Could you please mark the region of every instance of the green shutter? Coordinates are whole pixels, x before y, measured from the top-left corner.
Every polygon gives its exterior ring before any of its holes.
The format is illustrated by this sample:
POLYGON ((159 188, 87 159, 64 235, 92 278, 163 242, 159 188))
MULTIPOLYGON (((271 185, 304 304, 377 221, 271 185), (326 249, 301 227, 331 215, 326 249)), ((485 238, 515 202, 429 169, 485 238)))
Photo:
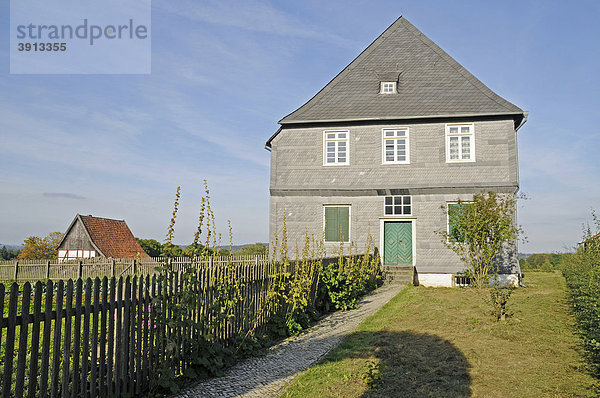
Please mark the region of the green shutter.
POLYGON ((466 207, 470 203, 461 203, 459 204, 448 204, 448 232, 449 236, 453 241, 460 242, 464 241, 464 237, 462 235, 459 231, 455 230, 455 225, 456 219, 460 217, 465 205, 466 207))
POLYGON ((338 241, 349 242, 349 207, 338 207, 338 219, 339 223, 338 230, 338 234, 339 236, 341 231, 341 235, 338 241))
POLYGON ((325 240, 333 242, 344 241, 349 241, 349 207, 325 207, 325 220, 326 224, 325 229, 325 240), (341 239, 339 238, 341 233, 341 239))
POLYGON ((339 233, 337 229, 339 227, 338 218, 338 213, 337 208, 333 207, 325 207, 325 223, 326 221, 325 240, 328 241, 337 241, 337 236, 339 233))

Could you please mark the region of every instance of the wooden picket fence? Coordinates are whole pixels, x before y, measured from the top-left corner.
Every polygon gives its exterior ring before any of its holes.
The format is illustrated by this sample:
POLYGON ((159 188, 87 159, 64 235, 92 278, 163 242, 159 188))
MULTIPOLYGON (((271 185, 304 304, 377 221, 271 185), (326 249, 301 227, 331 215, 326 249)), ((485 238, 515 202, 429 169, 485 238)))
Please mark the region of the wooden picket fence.
MULTIPOLYGON (((165 310, 178 299, 177 292, 185 287, 178 273, 173 271, 168 278, 160 274, 140 276, 90 278, 55 282, 14 284, 8 288, 0 283, 0 300, 5 306, 0 322, 0 375, 2 397, 69 397, 88 396, 92 397, 137 396, 148 392, 153 380, 153 370, 163 366, 170 366, 176 374, 180 374, 191 364, 186 362, 184 338, 198 332, 186 327, 169 327, 167 321, 175 315, 165 310)), ((214 330, 201 330, 215 336, 225 343, 235 335, 244 334, 252 328, 263 326, 267 318, 261 315, 268 288, 268 278, 274 271, 273 264, 260 257, 250 261, 238 260, 234 267, 217 267, 218 257, 206 264, 197 266, 198 277, 191 288, 194 293, 193 305, 189 306, 185 316, 196 321, 204 319, 215 294, 214 281, 224 273, 233 272, 242 283, 241 296, 233 317, 225 323, 215 323, 214 330)), ((173 260, 171 266, 175 269, 183 264, 173 260)))
POLYGON ((0 281, 33 282, 40 280, 61 280, 102 277, 113 277, 154 274, 158 272, 156 269, 168 264, 171 270, 182 270, 184 265, 193 261, 202 266, 216 266, 231 263, 236 265, 245 264, 265 265, 268 261, 268 255, 243 255, 241 256, 213 256, 209 258, 202 258, 192 259, 188 257, 166 258, 159 257, 138 259, 124 258, 117 259, 101 257, 84 259, 67 262, 60 262, 56 259, 52 260, 16 260, 0 262, 0 281))

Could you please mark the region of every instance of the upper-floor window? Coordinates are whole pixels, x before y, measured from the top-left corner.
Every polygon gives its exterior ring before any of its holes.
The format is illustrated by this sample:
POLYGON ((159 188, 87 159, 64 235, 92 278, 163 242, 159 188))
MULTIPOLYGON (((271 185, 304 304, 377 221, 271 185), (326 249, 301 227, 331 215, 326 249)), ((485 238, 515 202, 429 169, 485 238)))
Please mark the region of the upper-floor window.
POLYGON ((446 162, 475 162, 474 124, 472 124, 446 124, 446 162))
POLYGON ((385 199, 385 215, 412 215, 412 205, 411 196, 386 196, 385 199))
POLYGON ((324 165, 345 165, 349 164, 349 155, 348 151, 349 139, 349 131, 324 131, 324 165))
POLYGON ((381 82, 380 91, 381 94, 395 94, 396 92, 396 82, 381 82))
POLYGON ((383 129, 382 138, 383 158, 382 162, 385 164, 406 164, 410 163, 409 144, 409 132, 408 128, 402 128, 400 129, 383 129))

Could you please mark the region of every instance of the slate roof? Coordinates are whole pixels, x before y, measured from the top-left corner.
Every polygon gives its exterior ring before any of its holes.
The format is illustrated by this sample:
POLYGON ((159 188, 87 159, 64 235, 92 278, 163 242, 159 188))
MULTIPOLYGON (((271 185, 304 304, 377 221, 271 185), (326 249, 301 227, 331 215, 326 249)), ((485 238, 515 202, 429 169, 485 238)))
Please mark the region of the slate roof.
POLYGON ((498 115, 516 115, 522 119, 524 111, 493 92, 403 17, 400 17, 354 60, 319 92, 305 104, 279 121, 281 125, 301 123, 417 118, 498 115), (379 94, 380 81, 397 81, 397 94, 379 94))
POLYGON ((137 241, 124 220, 117 220, 90 216, 92 215, 85 216, 77 214, 75 219, 65 234, 65 238, 77 220, 81 221, 90 239, 95 247, 99 250, 102 256, 115 258, 135 258, 139 254, 143 258, 150 258, 144 251, 137 241))

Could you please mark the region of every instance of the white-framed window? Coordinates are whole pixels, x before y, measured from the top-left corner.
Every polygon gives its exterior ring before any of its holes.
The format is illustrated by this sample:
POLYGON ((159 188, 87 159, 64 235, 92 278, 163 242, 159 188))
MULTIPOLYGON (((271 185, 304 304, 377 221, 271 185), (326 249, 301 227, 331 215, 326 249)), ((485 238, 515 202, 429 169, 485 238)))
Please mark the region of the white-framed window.
POLYGON ((412 200, 411 196, 386 196, 385 199, 384 213, 386 216, 391 215, 412 215, 412 200))
POLYGON ((450 163, 455 162, 475 162, 475 150, 474 125, 472 124, 446 124, 446 162, 450 163))
POLYGON ((409 132, 409 128, 399 128, 397 129, 382 129, 382 164, 410 164, 409 132))
POLYGON ((381 82, 380 91, 381 94, 395 94, 396 92, 396 82, 381 82))
POLYGON ((324 161, 324 165, 349 165, 349 131, 324 131, 324 151, 323 155, 324 161))
POLYGON ((350 242, 350 235, 351 205, 323 205, 323 220, 324 236, 325 242, 350 242))

